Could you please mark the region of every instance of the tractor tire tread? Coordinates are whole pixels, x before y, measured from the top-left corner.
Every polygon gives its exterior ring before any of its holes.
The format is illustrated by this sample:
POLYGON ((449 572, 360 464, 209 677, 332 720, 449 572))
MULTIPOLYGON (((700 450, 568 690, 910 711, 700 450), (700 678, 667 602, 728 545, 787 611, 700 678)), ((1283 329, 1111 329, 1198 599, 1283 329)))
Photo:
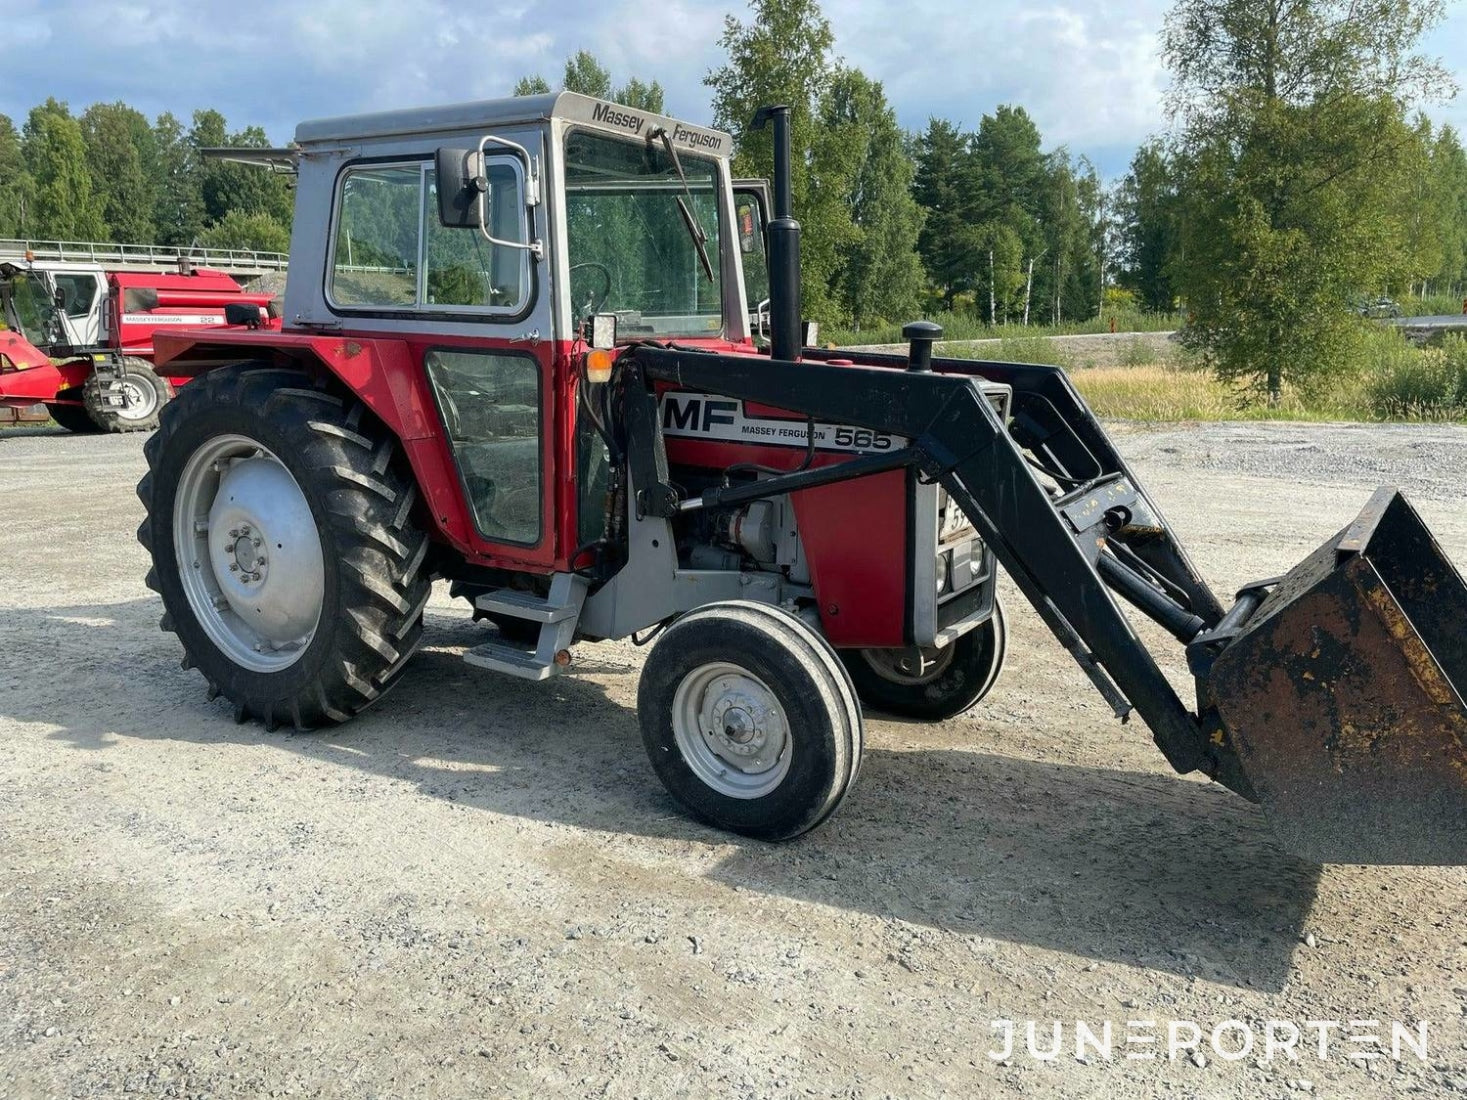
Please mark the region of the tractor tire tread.
POLYGON ((139 539, 159 564, 176 570, 171 539, 161 533, 172 529, 171 498, 191 443, 174 459, 169 454, 176 438, 197 417, 213 415, 216 421, 240 420, 239 431, 258 439, 286 464, 315 507, 327 557, 336 564, 337 608, 328 607, 301 663, 276 674, 253 673, 230 662, 202 633, 178 584, 160 586, 158 565, 149 570, 148 585, 163 594, 177 634, 213 690, 227 697, 241 720, 255 717, 269 729, 285 723, 302 730, 342 722, 376 702, 392 687, 421 640, 423 614, 432 589, 424 564, 429 541, 400 502, 417 498, 414 482, 394 437, 354 397, 326 390, 306 372, 253 363, 215 369, 194 380, 164 412, 160 429, 144 447, 150 470, 138 487, 149 516, 139 528, 139 539))
POLYGON ((129 419, 119 416, 105 400, 105 390, 101 376, 94 371, 86 379, 81 387, 84 410, 99 431, 112 433, 151 432, 159 426, 161 410, 175 397, 175 391, 167 379, 158 374, 151 363, 138 357, 126 356, 123 360, 128 371, 141 377, 155 395, 157 402, 150 415, 139 419, 129 419))

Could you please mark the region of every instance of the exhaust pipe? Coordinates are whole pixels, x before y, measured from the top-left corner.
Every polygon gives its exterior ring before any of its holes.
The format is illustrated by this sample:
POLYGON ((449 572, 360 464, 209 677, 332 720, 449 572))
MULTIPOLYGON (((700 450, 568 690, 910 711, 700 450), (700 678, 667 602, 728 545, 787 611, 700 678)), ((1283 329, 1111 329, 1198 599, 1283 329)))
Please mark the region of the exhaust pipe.
POLYGON ((759 108, 750 125, 751 130, 762 130, 772 119, 774 129, 773 216, 767 227, 767 256, 770 292, 770 321, 771 357, 777 360, 798 361, 803 346, 800 261, 800 226, 793 216, 791 172, 790 107, 779 105, 759 108))

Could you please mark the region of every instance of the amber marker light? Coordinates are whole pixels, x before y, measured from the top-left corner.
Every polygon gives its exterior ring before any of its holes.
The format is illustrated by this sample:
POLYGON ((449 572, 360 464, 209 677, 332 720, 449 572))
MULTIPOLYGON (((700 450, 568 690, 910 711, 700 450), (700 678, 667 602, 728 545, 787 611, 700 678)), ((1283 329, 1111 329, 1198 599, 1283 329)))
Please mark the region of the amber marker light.
POLYGON ((587 352, 585 358, 585 372, 587 380, 592 383, 605 383, 610 381, 614 357, 612 351, 605 349, 594 349, 587 352))

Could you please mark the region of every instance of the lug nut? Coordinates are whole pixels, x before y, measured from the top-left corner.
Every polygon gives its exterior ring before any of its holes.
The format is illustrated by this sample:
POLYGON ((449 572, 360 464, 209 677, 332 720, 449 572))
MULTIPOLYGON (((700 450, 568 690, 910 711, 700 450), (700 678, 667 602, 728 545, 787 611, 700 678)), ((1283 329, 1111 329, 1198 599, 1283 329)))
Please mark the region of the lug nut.
POLYGON ((232 562, 229 566, 230 572, 238 572, 240 567, 237 562, 232 562))

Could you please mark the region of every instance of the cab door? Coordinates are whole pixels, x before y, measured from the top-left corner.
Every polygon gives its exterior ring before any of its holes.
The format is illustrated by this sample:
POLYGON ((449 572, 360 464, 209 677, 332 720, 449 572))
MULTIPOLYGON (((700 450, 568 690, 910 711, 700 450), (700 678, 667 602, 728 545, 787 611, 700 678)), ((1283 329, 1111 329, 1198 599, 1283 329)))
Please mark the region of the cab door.
POLYGON ((541 207, 528 205, 530 162, 511 151, 483 157, 487 220, 484 226, 443 225, 439 214, 437 161, 431 156, 390 163, 368 161, 344 167, 340 183, 329 298, 336 313, 370 311, 405 342, 421 406, 436 415, 439 430, 416 445, 434 447, 457 480, 452 492, 435 494, 432 505, 441 528, 479 565, 549 573, 561 551, 555 523, 555 363, 550 335, 551 304, 542 263, 524 245, 543 236, 541 207))

